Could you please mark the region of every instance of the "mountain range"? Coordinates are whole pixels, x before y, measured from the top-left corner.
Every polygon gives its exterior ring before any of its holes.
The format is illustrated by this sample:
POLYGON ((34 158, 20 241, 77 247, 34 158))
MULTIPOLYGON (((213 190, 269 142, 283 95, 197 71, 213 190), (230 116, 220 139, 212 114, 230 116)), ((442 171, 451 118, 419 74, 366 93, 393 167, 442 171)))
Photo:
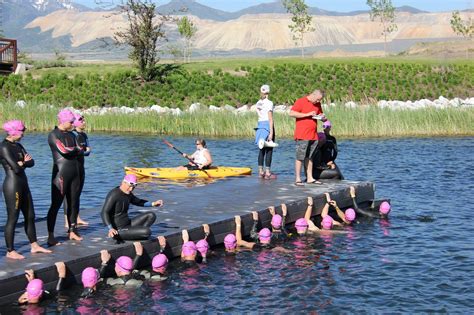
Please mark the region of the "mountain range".
MULTIPOLYGON (((98 46, 93 44, 99 40, 111 38, 115 30, 124 24, 122 16, 112 13, 116 8, 91 9, 68 0, 4 0, 0 3, 1 21, 0 27, 7 37, 18 38, 23 49, 34 51, 51 51, 55 49, 66 51, 85 50, 98 46)), ((194 43, 197 50, 210 51, 249 51, 259 49, 268 51, 294 48, 291 34, 288 29, 289 17, 280 1, 259 4, 236 12, 228 12, 208 7, 194 0, 174 0, 156 8, 159 13, 181 15, 185 14, 191 17, 199 29, 194 43)), ((306 46, 377 43, 381 41, 378 24, 369 20, 368 11, 339 12, 327 11, 311 7, 310 14, 314 16, 316 32, 308 35, 305 41, 306 46)), ((391 35, 389 39, 440 38, 453 37, 449 24, 450 13, 430 13, 412 7, 404 6, 397 9, 397 23, 400 29, 391 35)), ((171 39, 176 39, 177 35, 175 26, 171 25, 171 39)))

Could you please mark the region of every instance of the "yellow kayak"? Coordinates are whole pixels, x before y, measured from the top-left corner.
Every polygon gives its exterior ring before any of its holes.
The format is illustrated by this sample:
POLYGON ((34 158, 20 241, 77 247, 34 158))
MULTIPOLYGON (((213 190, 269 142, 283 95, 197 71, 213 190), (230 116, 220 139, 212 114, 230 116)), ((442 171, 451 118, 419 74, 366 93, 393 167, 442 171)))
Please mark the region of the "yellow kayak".
POLYGON ((138 176, 144 177, 161 178, 172 179, 195 178, 220 178, 232 176, 251 175, 252 169, 247 167, 213 167, 204 171, 202 170, 179 170, 175 168, 143 168, 125 167, 125 172, 128 174, 134 174, 138 176))

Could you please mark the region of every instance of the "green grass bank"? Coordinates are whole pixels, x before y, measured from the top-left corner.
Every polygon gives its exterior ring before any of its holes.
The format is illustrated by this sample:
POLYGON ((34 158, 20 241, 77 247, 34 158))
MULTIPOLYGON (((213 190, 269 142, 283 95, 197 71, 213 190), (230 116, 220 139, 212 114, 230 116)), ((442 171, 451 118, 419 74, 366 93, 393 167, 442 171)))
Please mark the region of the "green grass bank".
POLYGON ((435 99, 442 95, 448 98, 458 97, 463 98, 472 96, 474 89, 474 61, 439 62, 426 60, 392 59, 298 59, 275 58, 271 59, 225 60, 195 62, 184 65, 161 65, 169 71, 158 80, 153 82, 143 82, 137 79, 135 71, 128 65, 99 64, 85 65, 69 68, 54 68, 37 70, 24 76, 0 77, 0 102, 23 100, 27 102, 53 104, 78 108, 86 108, 94 106, 150 106, 154 104, 176 108, 186 108, 193 103, 220 106, 227 104, 235 106, 254 104, 258 95, 259 87, 263 84, 269 84, 272 90, 271 99, 276 104, 291 104, 298 98, 317 88, 327 91, 327 102, 342 102, 350 100, 373 103, 379 100, 402 100, 435 99))
MULTIPOLYGON (((474 136, 474 108, 462 108, 406 110, 395 111, 374 106, 366 106, 351 109, 341 105, 328 108, 325 112, 333 124, 333 134, 338 137, 350 138, 438 136, 474 136)), ((149 133, 149 134, 218 137, 253 137, 257 119, 255 113, 236 114, 229 112, 214 112, 205 111, 196 113, 185 113, 179 116, 168 114, 147 113, 143 114, 111 114, 86 116, 89 131, 149 133)), ((24 120, 29 131, 49 131, 56 123, 56 116, 58 108, 30 104, 22 109, 15 106, 10 102, 0 102, 1 116, 1 122, 11 119, 19 119, 24 120)), ((275 118, 276 133, 278 138, 292 138, 294 129, 294 119, 285 114, 276 113, 275 118)))

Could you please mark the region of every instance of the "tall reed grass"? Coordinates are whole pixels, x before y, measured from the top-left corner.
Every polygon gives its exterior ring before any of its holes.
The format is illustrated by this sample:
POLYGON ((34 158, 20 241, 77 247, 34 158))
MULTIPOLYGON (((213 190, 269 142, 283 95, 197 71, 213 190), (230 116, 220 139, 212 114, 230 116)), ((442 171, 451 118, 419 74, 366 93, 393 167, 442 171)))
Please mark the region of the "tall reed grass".
MULTIPOLYGON (((392 110, 375 106, 367 106, 355 108, 349 108, 339 105, 327 109, 325 113, 333 125, 332 133, 337 137, 350 138, 425 136, 449 136, 474 135, 474 108, 456 108, 440 109, 428 108, 416 110, 392 110)), ((86 116, 89 131, 122 132, 148 133, 152 134, 224 137, 254 137, 254 128, 257 122, 256 113, 235 114, 228 111, 216 112, 204 111, 196 113, 185 113, 179 116, 168 114, 147 113, 137 114, 117 114, 113 113, 86 116)), ((23 108, 16 107, 13 103, 0 103, 0 118, 2 122, 11 119, 20 119, 25 122, 29 131, 48 131, 55 127, 58 108, 30 104, 23 108)), ((286 114, 275 113, 275 126, 277 138, 291 138, 293 135, 295 120, 286 114)))

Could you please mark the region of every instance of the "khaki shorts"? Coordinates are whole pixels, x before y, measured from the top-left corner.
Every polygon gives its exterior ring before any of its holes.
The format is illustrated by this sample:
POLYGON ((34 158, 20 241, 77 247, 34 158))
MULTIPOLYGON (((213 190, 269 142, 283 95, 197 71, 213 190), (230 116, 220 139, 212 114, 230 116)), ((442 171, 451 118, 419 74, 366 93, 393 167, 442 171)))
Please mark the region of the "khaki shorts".
POLYGON ((312 159, 315 153, 317 148, 318 142, 317 140, 296 140, 296 160, 304 161, 307 158, 312 159))

